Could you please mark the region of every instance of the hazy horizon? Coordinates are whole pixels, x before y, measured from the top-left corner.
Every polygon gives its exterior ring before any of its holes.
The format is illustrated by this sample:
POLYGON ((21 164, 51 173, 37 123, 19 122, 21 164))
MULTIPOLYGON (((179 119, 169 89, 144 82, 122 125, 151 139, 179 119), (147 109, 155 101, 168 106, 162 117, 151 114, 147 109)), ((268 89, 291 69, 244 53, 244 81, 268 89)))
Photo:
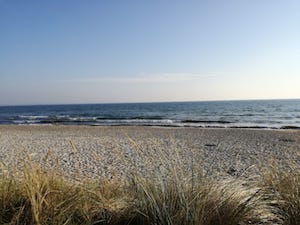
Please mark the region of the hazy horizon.
POLYGON ((90 103, 86 102, 78 103, 47 103, 27 104, 20 104, 0 105, 0 107, 4 107, 9 106, 7 107, 13 106, 11 107, 18 106, 43 106, 70 105, 91 105, 120 104, 142 104, 171 103, 187 103, 216 102, 245 102, 250 101, 248 102, 255 101, 295 101, 300 100, 300 98, 287 98, 285 99, 232 99, 218 100, 220 99, 212 100, 205 100, 185 101, 154 101, 134 102, 98 102, 90 103))
POLYGON ((70 0, 58 1, 18 1, 0 0, 0 105, 96 104, 103 103, 160 102, 205 101, 276 99, 300 99, 300 93, 300 2, 295 0, 233 1, 160 1, 142 2, 131 0, 124 2, 111 1, 107 2, 70 0))

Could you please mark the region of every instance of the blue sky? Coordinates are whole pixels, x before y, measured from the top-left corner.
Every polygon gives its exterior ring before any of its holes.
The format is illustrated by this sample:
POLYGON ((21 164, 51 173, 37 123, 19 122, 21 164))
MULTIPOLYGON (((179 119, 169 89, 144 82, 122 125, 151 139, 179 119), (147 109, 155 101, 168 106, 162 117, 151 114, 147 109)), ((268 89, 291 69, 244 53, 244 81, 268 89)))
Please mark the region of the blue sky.
POLYGON ((0 0, 0 105, 30 104, 126 102, 218 100, 247 99, 300 98, 300 0, 254 0, 170 1, 166 0, 136 1, 126 1, 28 0, 0 0))

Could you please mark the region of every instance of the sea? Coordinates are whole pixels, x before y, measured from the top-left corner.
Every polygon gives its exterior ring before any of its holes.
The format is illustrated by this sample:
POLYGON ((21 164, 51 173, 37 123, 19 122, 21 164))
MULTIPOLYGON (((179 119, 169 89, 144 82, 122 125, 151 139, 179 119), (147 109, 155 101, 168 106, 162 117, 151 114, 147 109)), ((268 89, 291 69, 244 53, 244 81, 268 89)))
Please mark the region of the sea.
POLYGON ((100 104, 49 105, 17 106, 0 106, 0 124, 35 125, 79 125, 102 126, 151 126, 174 127, 205 127, 222 128, 250 128, 273 129, 300 129, 300 99, 296 100, 258 100, 236 101, 212 101, 190 102, 141 103, 100 104))

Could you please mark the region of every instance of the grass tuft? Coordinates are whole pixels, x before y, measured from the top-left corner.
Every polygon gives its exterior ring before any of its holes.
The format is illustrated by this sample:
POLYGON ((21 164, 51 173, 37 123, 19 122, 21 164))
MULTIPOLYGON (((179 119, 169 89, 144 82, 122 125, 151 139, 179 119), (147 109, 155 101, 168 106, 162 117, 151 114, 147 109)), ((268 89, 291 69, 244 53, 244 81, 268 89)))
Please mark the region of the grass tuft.
POLYGON ((167 225, 178 224, 187 225, 191 224, 208 225, 226 225, 259 224, 280 224, 281 218, 276 214, 277 210, 273 205, 273 199, 266 190, 248 184, 239 180, 213 181, 208 180, 204 183, 200 183, 193 187, 187 183, 183 184, 173 180, 169 180, 159 184, 143 179, 137 179, 133 185, 135 190, 136 208, 139 214, 139 224, 156 224, 167 225))
POLYGON ((76 183, 66 179, 53 172, 47 172, 31 163, 25 166, 21 174, 6 174, 2 173, 0 180, 0 224, 34 224, 38 225, 45 224, 93 224, 97 223, 106 224, 118 224, 119 220, 123 220, 127 215, 126 208, 129 201, 126 193, 120 187, 120 185, 111 181, 87 181, 80 183, 76 183))
POLYGON ((300 166, 294 160, 290 160, 288 168, 282 169, 278 162, 272 162, 271 166, 267 167, 264 172, 262 178, 262 185, 264 188, 269 187, 276 199, 278 203, 278 208, 279 208, 284 219, 284 225, 300 225, 300 166))

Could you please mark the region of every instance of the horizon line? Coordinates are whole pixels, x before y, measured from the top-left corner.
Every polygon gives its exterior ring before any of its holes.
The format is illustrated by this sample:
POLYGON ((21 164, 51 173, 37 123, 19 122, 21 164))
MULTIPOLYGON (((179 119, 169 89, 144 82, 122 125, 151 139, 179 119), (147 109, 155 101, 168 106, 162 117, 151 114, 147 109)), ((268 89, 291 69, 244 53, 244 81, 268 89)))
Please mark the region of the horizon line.
POLYGON ((120 102, 101 102, 95 103, 97 102, 91 103, 49 103, 25 104, 0 104, 0 107, 12 107, 17 106, 15 107, 21 106, 19 107, 26 106, 52 106, 71 105, 97 105, 101 104, 105 105, 114 104, 145 104, 166 103, 186 103, 207 102, 217 102, 238 101, 270 101, 295 100, 300 100, 300 98, 271 98, 273 99, 268 98, 264 99, 264 98, 261 99, 255 98, 253 99, 226 99, 206 100, 188 100, 168 101, 144 101, 120 102))

